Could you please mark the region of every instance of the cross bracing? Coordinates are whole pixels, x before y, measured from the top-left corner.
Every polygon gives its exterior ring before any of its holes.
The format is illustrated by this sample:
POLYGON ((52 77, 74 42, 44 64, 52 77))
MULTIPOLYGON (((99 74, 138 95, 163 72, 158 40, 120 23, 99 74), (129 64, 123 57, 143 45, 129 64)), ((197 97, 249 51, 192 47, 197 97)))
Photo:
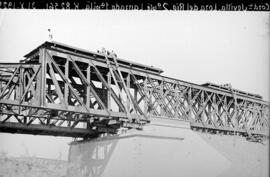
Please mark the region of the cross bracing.
POLYGON ((86 51, 55 42, 46 42, 25 56, 26 58, 19 63, 0 63, 0 131, 4 132, 51 135, 59 136, 90 137, 103 133, 115 133, 121 127, 142 129, 143 125, 158 117, 170 119, 177 119, 190 122, 191 127, 249 134, 267 135, 269 127, 269 103, 262 100, 261 96, 214 84, 208 83, 200 85, 163 76, 161 69, 140 64, 117 58, 115 54, 104 50, 98 53, 86 51))

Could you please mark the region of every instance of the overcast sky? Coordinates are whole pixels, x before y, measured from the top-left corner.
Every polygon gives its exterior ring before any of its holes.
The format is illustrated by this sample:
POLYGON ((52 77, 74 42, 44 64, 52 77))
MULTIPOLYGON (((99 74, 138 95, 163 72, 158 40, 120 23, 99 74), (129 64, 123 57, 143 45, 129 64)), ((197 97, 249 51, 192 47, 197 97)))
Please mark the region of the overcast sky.
MULTIPOLYGON (((208 12, 134 11, 71 11, 61 10, 57 11, 41 10, 0 10, 0 62, 18 62, 27 53, 48 39, 48 28, 52 29, 53 40, 70 45, 92 51, 96 51, 102 47, 115 51, 120 58, 158 67, 164 70, 163 75, 199 84, 210 82, 220 84, 231 83, 233 87, 245 91, 262 95, 265 100, 269 101, 269 73, 270 41, 269 12, 208 12)), ((42 157, 66 159, 68 148, 67 143, 72 139, 38 136, 32 136, 4 134, 0 134, 0 152, 5 151, 12 155, 34 155, 42 157)))

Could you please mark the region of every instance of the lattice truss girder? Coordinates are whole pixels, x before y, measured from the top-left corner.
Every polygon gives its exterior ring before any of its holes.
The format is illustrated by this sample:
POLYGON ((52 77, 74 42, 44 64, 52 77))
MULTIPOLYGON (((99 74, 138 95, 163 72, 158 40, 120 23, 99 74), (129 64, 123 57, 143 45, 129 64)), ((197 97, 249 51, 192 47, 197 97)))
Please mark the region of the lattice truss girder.
POLYGON ((191 86, 184 86, 176 81, 173 83, 162 80, 154 80, 147 76, 147 84, 151 97, 151 113, 155 116, 159 116, 175 118, 179 118, 191 122, 191 125, 202 127, 217 129, 251 133, 252 132, 262 132, 267 133, 269 125, 269 106, 266 104, 257 103, 249 100, 237 99, 237 104, 232 97, 217 93, 195 88, 191 86))
POLYGON ((115 54, 108 54, 107 51, 103 52, 104 60, 102 61, 74 53, 68 53, 57 50, 43 48, 34 56, 38 56, 37 61, 31 58, 28 62, 16 64, 0 64, 0 125, 15 123, 26 126, 35 125, 41 125, 48 128, 47 131, 50 131, 50 127, 63 127, 71 129, 82 129, 97 132, 115 132, 120 127, 127 127, 136 126, 138 127, 156 117, 162 117, 185 120, 190 122, 192 126, 213 129, 242 132, 264 134, 268 134, 269 122, 269 107, 268 103, 258 100, 237 95, 236 98, 229 92, 218 91, 213 89, 187 83, 151 73, 146 71, 139 71, 131 67, 124 67, 118 64, 115 54))

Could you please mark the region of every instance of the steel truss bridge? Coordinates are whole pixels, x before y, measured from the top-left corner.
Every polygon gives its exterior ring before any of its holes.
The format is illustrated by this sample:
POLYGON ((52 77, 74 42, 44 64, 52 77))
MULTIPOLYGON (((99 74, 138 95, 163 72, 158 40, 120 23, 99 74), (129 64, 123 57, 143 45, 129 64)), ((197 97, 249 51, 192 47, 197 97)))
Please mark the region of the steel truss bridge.
POLYGON ((246 135, 268 135, 269 125, 269 103, 262 100, 261 96, 234 89, 229 85, 221 86, 210 83, 199 85, 163 76, 161 69, 120 59, 113 53, 105 50, 96 53, 53 42, 46 42, 41 45, 26 55, 24 60, 19 63, 0 63, 0 132, 46 135, 91 138, 103 133, 116 133, 121 127, 142 129, 143 125, 158 117, 170 119, 178 119, 190 122, 192 129, 203 129, 209 131, 235 132, 246 135))

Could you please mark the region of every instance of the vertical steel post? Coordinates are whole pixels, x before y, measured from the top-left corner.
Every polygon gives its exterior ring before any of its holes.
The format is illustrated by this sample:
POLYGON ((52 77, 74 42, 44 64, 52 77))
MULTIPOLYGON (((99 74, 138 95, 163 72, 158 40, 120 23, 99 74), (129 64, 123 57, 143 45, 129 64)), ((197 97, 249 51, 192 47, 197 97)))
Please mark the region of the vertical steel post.
MULTIPOLYGON (((24 82, 23 84, 24 78, 23 79, 24 73, 23 75, 24 69, 22 68, 20 68, 19 83, 19 100, 22 100, 22 97, 24 90, 23 86, 24 88, 24 82)), ((18 114, 21 114, 21 107, 19 106, 18 114)), ((35 99, 37 97, 35 94, 35 99)))
MULTIPOLYGON (((138 91, 135 87, 134 89, 134 99, 136 102, 136 104, 137 102, 139 107, 138 98, 138 91)), ((136 113, 135 109, 134 112, 136 113)), ((145 100, 145 99, 144 98, 144 100, 145 100)), ((146 115, 146 114, 145 113, 145 115, 146 115)))
MULTIPOLYGON (((159 85, 160 89, 159 92, 160 96, 164 96, 164 91, 163 93, 164 87, 164 82, 165 81, 161 80, 159 85)), ((160 104, 160 115, 162 116, 166 116, 165 104, 164 103, 162 107, 160 104)), ((163 100, 164 101, 165 103, 165 100, 163 100)), ((164 97, 162 98, 164 99, 164 97)))
MULTIPOLYGON (((107 107, 110 112, 111 108, 111 90, 107 88, 107 93, 108 91, 107 96, 107 107)), ((111 86, 111 74, 109 71, 107 74, 107 82, 109 86, 110 88, 111 86)))
MULTIPOLYGON (((90 85, 87 85, 86 96, 86 105, 89 109, 90 107, 90 85)), ((90 84, 91 82, 91 66, 89 62, 87 69, 87 80, 90 84)))
MULTIPOLYGON (((148 96, 147 83, 147 78, 145 78, 144 83, 144 89, 143 87, 145 94, 146 92, 146 96, 148 96)), ((144 112, 146 116, 147 114, 148 108, 148 104, 145 98, 144 100, 144 112)))
POLYGON ((45 107, 45 102, 46 90, 45 85, 46 87, 46 71, 47 65, 46 54, 46 50, 45 48, 41 48, 40 50, 39 48, 39 62, 41 65, 41 70, 38 75, 37 78, 37 97, 39 100, 39 106, 44 107, 45 107))
MULTIPOLYGON (((126 78, 126 80, 127 90, 130 91, 130 75, 129 72, 126 78)), ((130 101, 127 96, 127 108, 129 112, 130 110, 130 101)), ((135 113, 135 109, 134 107, 134 111, 135 113)), ((126 94, 128 94, 127 92, 126 94)))

